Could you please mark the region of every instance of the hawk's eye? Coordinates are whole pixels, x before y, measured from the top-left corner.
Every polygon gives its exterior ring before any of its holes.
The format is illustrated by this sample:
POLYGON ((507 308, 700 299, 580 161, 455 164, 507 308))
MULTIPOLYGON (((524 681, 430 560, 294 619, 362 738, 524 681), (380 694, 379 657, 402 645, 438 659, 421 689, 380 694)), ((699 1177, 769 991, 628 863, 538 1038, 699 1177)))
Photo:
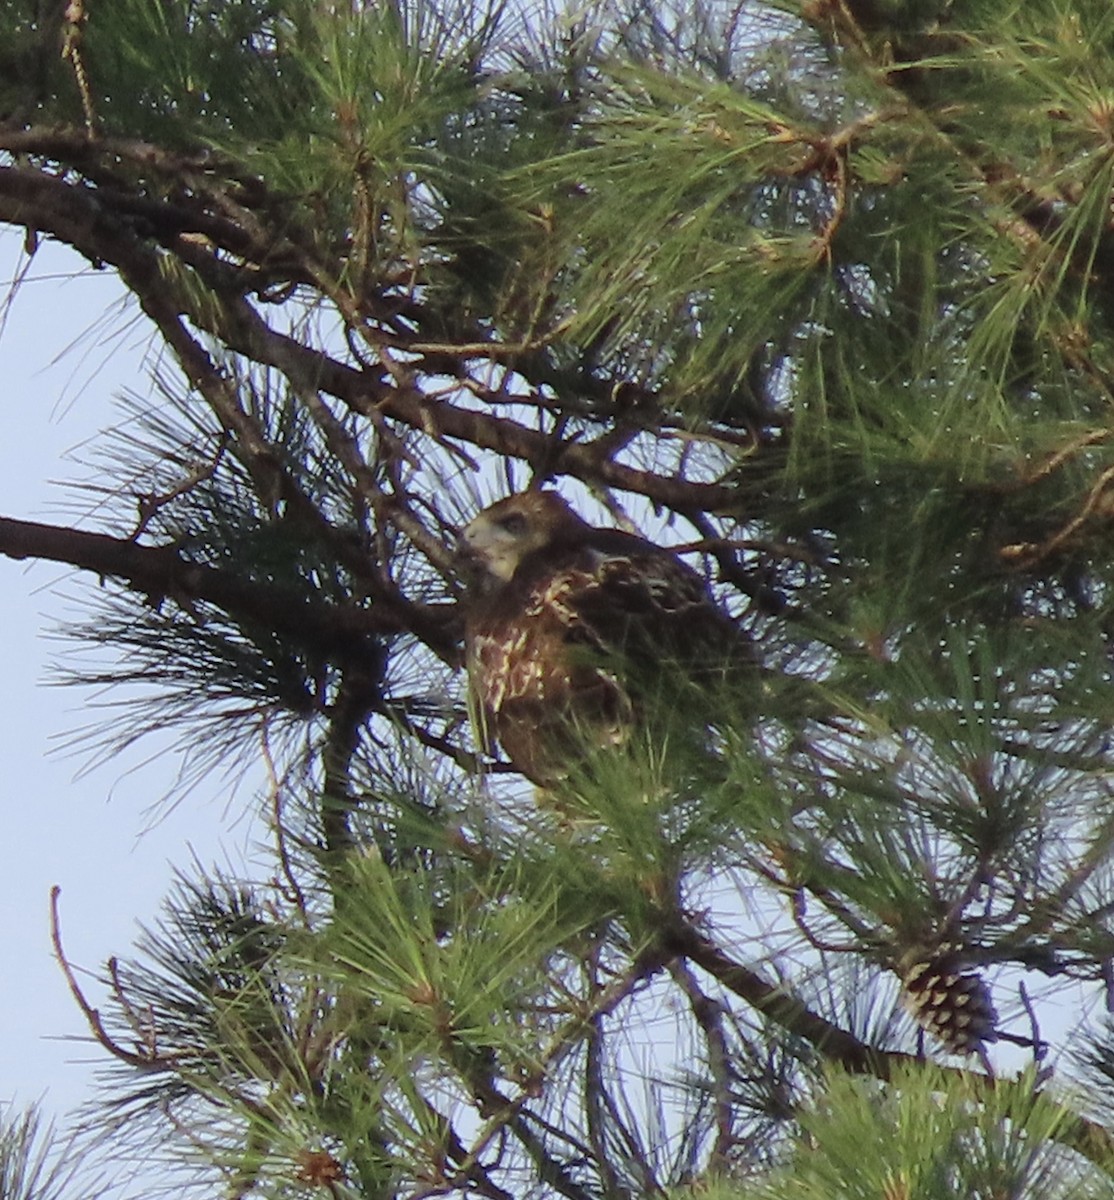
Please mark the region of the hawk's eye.
POLYGON ((527 532, 528 524, 526 517, 519 513, 511 513, 498 520, 497 524, 510 535, 517 538, 527 532))

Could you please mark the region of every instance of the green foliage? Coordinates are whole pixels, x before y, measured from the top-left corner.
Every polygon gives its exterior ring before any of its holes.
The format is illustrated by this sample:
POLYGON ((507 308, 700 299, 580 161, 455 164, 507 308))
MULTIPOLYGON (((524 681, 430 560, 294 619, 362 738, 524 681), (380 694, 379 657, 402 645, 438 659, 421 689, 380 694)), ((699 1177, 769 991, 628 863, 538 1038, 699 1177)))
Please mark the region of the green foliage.
MULTIPOLYGON (((539 947, 556 955, 562 945, 583 931, 582 925, 558 903, 557 888, 540 871, 528 879, 515 863, 486 878, 473 871, 390 870, 374 855, 355 861, 329 939, 339 976, 381 1024, 404 1030, 417 1055, 436 1052, 450 1045, 449 1058, 458 1052, 483 1055, 496 1049, 519 1058, 537 1046, 540 1031, 519 1024, 532 1007, 541 1011, 540 992, 547 981, 544 960, 539 961, 539 947)), ((516 1067, 525 1075, 537 1068, 525 1061, 516 1067)))
POLYGON ((29 1108, 21 1114, 6 1112, 0 1127, 0 1195, 6 1200, 58 1200, 73 1193, 75 1182, 80 1182, 86 1196, 94 1197, 104 1193, 104 1186, 93 1178, 82 1179, 72 1140, 61 1138, 54 1128, 44 1122, 37 1108, 29 1108))
POLYGON ((950 1200, 958 1196, 985 1198, 1007 1195, 1074 1196, 1098 1197, 1110 1195, 1109 1179, 1056 1147, 1056 1134, 1071 1117, 1057 1104, 1025 1089, 1031 1079, 987 1096, 984 1089, 969 1093, 938 1072, 920 1069, 903 1074, 884 1090, 874 1081, 845 1077, 829 1078, 822 1104, 801 1114, 802 1138, 790 1165, 756 1188, 713 1187, 710 1194, 719 1197, 836 1200, 884 1196, 913 1200, 950 1200))
POLYGON ((153 396, 131 395, 82 487, 114 539, 60 556, 110 579, 74 636, 102 657, 69 673, 134 706, 95 735, 106 755, 174 725, 197 773, 261 764, 275 851, 254 885, 197 870, 127 962, 108 966, 98 1039, 119 1062, 100 1113, 106 1137, 158 1129, 179 1159, 208 1165, 230 1195, 567 1197, 1108 1196, 1114 1155, 1111 1030, 1095 1020, 1114 955, 1114 820, 1110 800, 1114 339, 1114 17, 1106 0, 819 0, 758 6, 684 2, 541 9, 442 2, 88 0, 0 8, 0 216, 117 270, 163 341, 153 396), (754 648, 709 679, 679 680, 666 662, 609 664, 642 673, 638 722, 604 750, 589 738, 552 789, 535 794, 469 728, 460 661, 462 583, 454 568, 452 537, 486 500, 532 481, 560 485, 592 519, 685 547, 754 648), (922 966, 942 981, 974 978, 998 1006, 1003 1044, 952 1062, 899 1012, 900 992, 922 966), (1045 1002, 1068 990, 1068 1021, 1045 1002))

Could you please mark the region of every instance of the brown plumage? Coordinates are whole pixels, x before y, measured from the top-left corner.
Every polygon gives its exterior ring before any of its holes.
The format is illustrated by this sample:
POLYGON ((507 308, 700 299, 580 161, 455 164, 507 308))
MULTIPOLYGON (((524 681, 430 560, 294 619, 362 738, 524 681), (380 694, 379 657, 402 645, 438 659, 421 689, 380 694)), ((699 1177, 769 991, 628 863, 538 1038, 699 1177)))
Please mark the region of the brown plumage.
POLYGON ((460 541, 461 559, 473 585, 466 616, 466 653, 471 692, 482 737, 489 748, 496 742, 517 770, 545 787, 568 775, 571 757, 599 747, 622 744, 655 687, 660 698, 664 663, 692 676, 723 671, 729 657, 745 645, 741 634, 713 599, 703 578, 669 551, 633 534, 589 526, 554 492, 528 492, 504 499, 479 514, 463 531, 460 541))

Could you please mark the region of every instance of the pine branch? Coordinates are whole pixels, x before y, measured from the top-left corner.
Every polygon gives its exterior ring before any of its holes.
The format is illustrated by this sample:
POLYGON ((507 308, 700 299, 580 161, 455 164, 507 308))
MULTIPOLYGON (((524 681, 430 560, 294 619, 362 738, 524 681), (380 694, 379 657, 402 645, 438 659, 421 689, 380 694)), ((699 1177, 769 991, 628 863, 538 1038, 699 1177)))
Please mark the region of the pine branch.
MULTIPOLYGON (((753 970, 731 958, 692 926, 678 921, 662 938, 666 949, 693 962, 762 1014, 816 1049, 823 1059, 852 1074, 865 1074, 887 1082, 901 1069, 915 1068, 923 1060, 915 1055, 872 1047, 816 1013, 794 996, 784 985, 774 985, 753 970)), ((1063 1123, 1056 1130, 1056 1139, 1106 1170, 1114 1160, 1114 1132, 1050 1099, 1046 1102, 1063 1108, 1063 1123)), ((961 1081, 977 1095, 997 1089, 1018 1087, 1017 1083, 959 1068, 939 1068, 945 1077, 961 1081)), ((1043 1092, 1034 1095, 1044 1100, 1043 1092)))
POLYGON ((192 324, 215 335, 229 349, 286 374, 296 385, 324 389, 364 417, 390 417, 413 429, 519 459, 548 474, 566 474, 597 486, 623 488, 680 511, 734 512, 740 497, 736 487, 662 474, 613 461, 609 445, 584 445, 572 440, 556 450, 551 435, 511 419, 438 401, 416 387, 389 384, 267 326, 240 295, 216 294, 202 305, 169 280, 152 248, 139 236, 134 219, 100 191, 28 168, 0 166, 0 220, 37 229, 67 243, 96 265, 114 265, 176 354, 191 382, 203 393, 221 419, 242 440, 251 468, 259 473, 262 494, 280 495, 304 509, 229 394, 227 383, 183 325, 180 314, 187 313, 192 324))
MULTIPOLYGON (((843 47, 875 69, 897 62, 909 65, 904 69, 886 71, 885 80, 903 105, 907 105, 966 166, 986 197, 988 213, 999 207, 1006 216, 994 218, 1003 235, 1022 244, 1030 262, 1043 258, 1049 263, 1065 263, 1078 281, 1087 281, 1096 294, 1108 295, 1114 285, 1114 226, 1107 220, 1096 239, 1064 237, 1080 201, 1068 184, 1037 186, 1029 158, 1012 164, 996 146, 956 119, 948 104, 948 74, 960 75, 978 66, 978 56, 971 56, 969 67, 963 60, 967 46, 959 23, 950 28, 950 4, 940 4, 938 15, 945 21, 926 20, 906 25, 903 10, 874 0, 842 0, 837 4, 809 5, 802 15, 836 37, 843 47)), ((1078 367, 1108 395, 1114 394, 1105 373, 1096 366, 1084 346, 1067 339, 1053 339, 1068 364, 1078 367)), ((1096 131, 1105 141, 1104 116, 1096 112, 1096 131)))
POLYGON ((736 1141, 734 1128, 735 1110, 732 1095, 733 1076, 730 1049, 723 1025, 723 1006, 704 992, 683 961, 678 959, 667 968, 687 998, 695 1020, 704 1034, 714 1107, 716 1136, 709 1157, 709 1173, 717 1173, 726 1170, 729 1164, 729 1155, 736 1141))
MULTIPOLYGON (((223 569, 191 561, 173 546, 144 546, 105 534, 0 517, 0 554, 13 559, 39 559, 67 564, 103 577, 122 579, 155 606, 168 598, 186 607, 197 601, 211 603, 235 618, 273 631, 312 651, 344 660, 365 661, 374 638, 414 630, 413 617, 386 603, 374 603, 368 608, 345 608, 320 600, 307 600, 304 595, 278 585, 249 580, 223 569)), ((453 613, 447 609, 443 613, 429 612, 421 615, 421 622, 434 638, 434 646, 448 656, 454 654, 453 613)))
POLYGON ((851 1073, 872 1075, 887 1080, 898 1066, 906 1066, 917 1061, 916 1056, 896 1051, 886 1051, 870 1046, 811 1010, 783 986, 771 983, 756 972, 731 958, 691 925, 678 922, 664 935, 663 942, 668 950, 695 963, 733 993, 746 1001, 763 1015, 812 1046, 826 1059, 836 1063, 851 1073))

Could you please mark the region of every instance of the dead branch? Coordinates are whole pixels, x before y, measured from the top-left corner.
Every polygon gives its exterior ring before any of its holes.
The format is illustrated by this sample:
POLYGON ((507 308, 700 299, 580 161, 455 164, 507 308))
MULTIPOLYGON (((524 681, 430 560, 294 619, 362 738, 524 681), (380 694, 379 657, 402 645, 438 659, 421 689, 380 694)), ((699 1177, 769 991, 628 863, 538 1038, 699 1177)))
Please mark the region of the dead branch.
POLYGON ((73 999, 82 1013, 93 1037, 97 1043, 114 1057, 130 1065, 148 1070, 168 1070, 174 1063, 173 1057, 160 1055, 151 1049, 139 1053, 127 1050, 110 1036, 104 1026, 98 1010, 89 1004, 64 953, 60 928, 59 905, 61 889, 58 885, 53 885, 50 895, 50 919, 51 939, 56 961, 62 971, 73 999))

